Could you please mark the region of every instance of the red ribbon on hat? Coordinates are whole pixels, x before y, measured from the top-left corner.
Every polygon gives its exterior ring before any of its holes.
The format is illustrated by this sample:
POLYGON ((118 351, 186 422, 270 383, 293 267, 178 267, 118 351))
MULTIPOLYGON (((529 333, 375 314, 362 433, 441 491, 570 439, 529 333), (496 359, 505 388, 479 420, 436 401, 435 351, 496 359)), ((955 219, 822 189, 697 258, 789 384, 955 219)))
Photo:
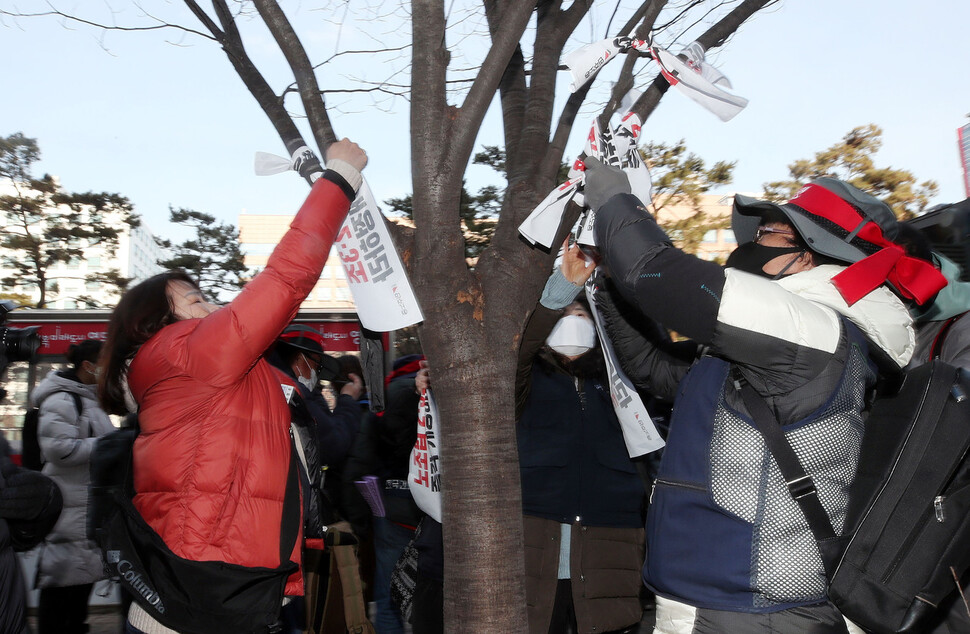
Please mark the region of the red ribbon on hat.
POLYGON ((878 224, 863 217, 858 210, 835 193, 819 185, 809 183, 790 202, 817 216, 826 218, 851 233, 861 221, 867 222, 857 233, 859 238, 882 248, 877 252, 851 265, 833 278, 833 283, 850 306, 885 282, 890 282, 903 297, 914 300, 922 305, 948 284, 946 278, 930 262, 906 255, 902 247, 885 238, 878 224))
POLYGON ((906 255, 904 250, 897 245, 890 243, 881 250, 853 264, 835 276, 832 281, 850 307, 884 282, 889 281, 902 296, 922 304, 930 299, 948 283, 945 277, 929 262, 906 255))
POLYGON ((291 342, 302 338, 306 338, 319 344, 323 350, 327 350, 323 336, 318 332, 310 330, 294 330, 292 331, 282 333, 279 338, 285 342, 291 342))

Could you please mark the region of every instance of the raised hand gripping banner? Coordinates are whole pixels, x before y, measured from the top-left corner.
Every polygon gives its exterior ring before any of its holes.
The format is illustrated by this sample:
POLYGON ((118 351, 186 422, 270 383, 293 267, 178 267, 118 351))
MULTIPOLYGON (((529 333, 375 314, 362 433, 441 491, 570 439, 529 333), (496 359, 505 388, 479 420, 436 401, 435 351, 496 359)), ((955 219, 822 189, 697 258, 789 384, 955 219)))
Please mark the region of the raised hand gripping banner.
POLYGON ((419 403, 419 412, 416 443, 411 452, 409 466, 409 489, 418 507, 438 522, 442 522, 441 499, 440 429, 438 411, 430 389, 422 391, 419 403))
MULTIPOLYGON (((365 329, 378 332, 387 332, 415 324, 423 320, 423 315, 397 251, 393 244, 384 217, 365 178, 334 243, 344 268, 361 324, 365 329)), ((304 146, 295 151, 290 160, 263 152, 256 152, 254 164, 256 175, 269 175, 297 169, 314 153, 304 146)), ((322 173, 310 174, 311 183, 320 177, 322 173)))
MULTIPOLYGON (((619 167, 625 171, 630 181, 632 193, 645 202, 652 201, 652 183, 648 168, 640 156, 637 144, 641 129, 640 119, 634 112, 628 112, 622 116, 618 125, 601 130, 598 122, 594 120, 586 139, 583 154, 573 164, 568 175, 569 180, 556 188, 543 200, 519 226, 519 231, 529 242, 551 248, 567 205, 571 201, 584 206, 585 200, 582 191, 585 175, 584 157, 593 156, 607 164, 619 167)), ((594 212, 588 208, 579 219, 575 233, 578 243, 595 247, 593 230, 594 212)))

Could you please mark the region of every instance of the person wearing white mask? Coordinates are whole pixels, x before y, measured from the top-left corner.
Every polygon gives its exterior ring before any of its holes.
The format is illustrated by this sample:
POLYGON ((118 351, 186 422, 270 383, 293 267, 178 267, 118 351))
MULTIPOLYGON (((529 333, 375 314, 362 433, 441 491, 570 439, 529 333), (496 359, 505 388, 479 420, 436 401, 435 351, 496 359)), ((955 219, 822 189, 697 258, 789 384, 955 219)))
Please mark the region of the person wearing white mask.
POLYGON ((565 244, 562 262, 549 279, 540 300, 527 323, 519 350, 516 390, 517 435, 524 516, 526 587, 530 634, 621 631, 641 621, 639 568, 644 558, 643 514, 644 487, 629 457, 612 404, 602 351, 588 307, 576 298, 595 268, 575 245, 565 244))

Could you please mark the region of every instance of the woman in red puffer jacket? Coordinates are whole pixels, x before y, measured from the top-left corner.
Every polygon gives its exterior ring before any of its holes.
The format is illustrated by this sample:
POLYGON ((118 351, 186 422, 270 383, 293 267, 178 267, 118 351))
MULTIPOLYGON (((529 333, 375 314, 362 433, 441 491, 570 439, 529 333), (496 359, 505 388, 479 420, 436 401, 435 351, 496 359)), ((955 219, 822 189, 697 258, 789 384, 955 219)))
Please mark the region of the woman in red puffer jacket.
MULTIPOLYGON (((289 411, 275 371, 261 356, 289 322, 315 284, 361 180, 360 170, 367 164, 366 153, 346 138, 327 149, 327 171, 318 181, 264 268, 229 305, 221 308, 207 302, 194 281, 182 272, 170 271, 149 279, 126 292, 112 315, 103 357, 105 368, 99 395, 108 412, 138 411, 140 431, 134 446, 134 506, 175 555, 195 561, 218 561, 250 567, 279 568, 282 515, 290 460, 289 411)), ((149 633, 170 631, 135 603, 129 612, 129 631, 149 633)), ((286 595, 303 595, 302 577, 297 571, 286 584, 286 595)), ((298 539, 289 560, 300 563, 300 543, 298 539)))

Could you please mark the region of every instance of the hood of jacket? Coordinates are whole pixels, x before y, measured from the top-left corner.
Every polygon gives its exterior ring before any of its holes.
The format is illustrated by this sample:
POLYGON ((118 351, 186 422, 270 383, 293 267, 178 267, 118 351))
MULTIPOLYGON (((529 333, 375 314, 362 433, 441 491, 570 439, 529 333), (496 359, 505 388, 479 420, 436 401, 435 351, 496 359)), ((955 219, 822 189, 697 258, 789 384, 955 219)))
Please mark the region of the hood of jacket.
POLYGON ((881 348, 900 368, 905 367, 913 355, 915 348, 915 332, 912 318, 903 301, 885 286, 880 286, 851 306, 848 305, 832 282, 832 278, 846 268, 838 265, 821 265, 809 270, 792 275, 775 282, 787 290, 801 297, 833 309, 850 320, 865 333, 870 340, 881 348))
POLYGON ((37 406, 38 403, 51 394, 57 392, 71 392, 76 393, 85 399, 97 402, 96 384, 88 385, 67 377, 61 375, 60 371, 52 370, 34 389, 31 393, 30 398, 30 402, 31 406, 37 406))

